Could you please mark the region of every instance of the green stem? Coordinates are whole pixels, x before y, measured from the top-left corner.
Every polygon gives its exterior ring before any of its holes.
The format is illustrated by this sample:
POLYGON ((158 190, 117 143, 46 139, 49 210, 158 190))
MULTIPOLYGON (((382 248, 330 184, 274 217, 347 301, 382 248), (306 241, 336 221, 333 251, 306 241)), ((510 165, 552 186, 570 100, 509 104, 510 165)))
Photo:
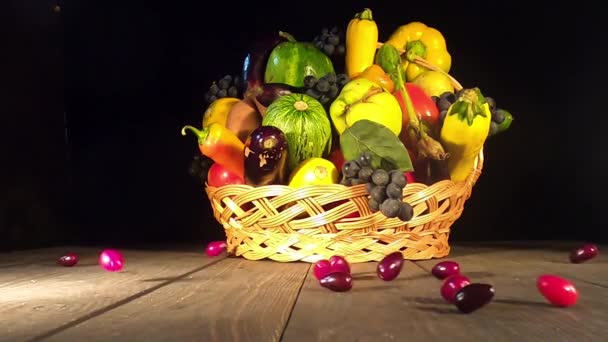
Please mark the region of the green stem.
POLYGON ((373 18, 371 9, 367 8, 366 8, 361 12, 356 14, 355 17, 356 19, 373 21, 373 18))
POLYGON ((198 137, 198 142, 202 142, 206 139, 209 134, 209 130, 208 128, 204 128, 201 130, 189 125, 187 125, 182 128, 181 133, 184 137, 186 134, 186 130, 190 130, 191 131, 198 137))
POLYGON ((288 40, 290 42, 297 42, 297 41, 294 37, 294 36, 288 33, 283 31, 279 31, 279 35, 284 38, 288 40))

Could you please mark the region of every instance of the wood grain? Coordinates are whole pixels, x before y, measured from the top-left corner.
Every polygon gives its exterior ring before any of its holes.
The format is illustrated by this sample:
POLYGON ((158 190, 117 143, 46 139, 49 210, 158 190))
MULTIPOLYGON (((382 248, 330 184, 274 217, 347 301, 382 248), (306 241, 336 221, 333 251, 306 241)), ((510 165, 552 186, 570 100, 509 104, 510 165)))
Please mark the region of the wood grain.
POLYGON ((192 279, 187 282, 176 282, 138 299, 92 319, 50 338, 49 341, 209 341, 262 341, 267 342, 278 341, 289 316, 310 265, 303 263, 281 263, 269 261, 250 261, 239 258, 229 258, 192 275, 192 279))
POLYGON ((82 257, 77 265, 69 268, 56 265, 57 252, 63 249, 52 249, 41 251, 30 256, 33 260, 43 260, 29 264, 3 268, 0 274, 0 335, 0 341, 24 341, 42 336, 52 331, 61 331, 82 320, 87 319, 101 313, 122 301, 134 299, 141 294, 173 281, 191 272, 223 258, 215 259, 208 258, 201 252, 122 250, 125 260, 125 267, 123 271, 114 273, 106 272, 97 263, 99 249, 91 248, 76 248, 75 251, 82 257))
POLYGON ((553 273, 557 273, 574 280, 585 282, 608 288, 608 248, 605 246, 599 246, 600 254, 595 258, 584 263, 574 264, 569 261, 569 255, 571 250, 579 246, 579 243, 558 243, 553 244, 531 245, 516 244, 508 245, 498 245, 490 246, 486 245, 472 246, 455 246, 453 255, 472 255, 476 254, 482 257, 491 255, 496 258, 506 258, 520 263, 523 267, 536 269, 538 272, 553 273))
MULTIPOLYGON (((476 253, 473 249, 459 248, 457 255, 445 259, 459 262, 463 273, 468 275, 473 282, 491 283, 496 289, 495 300, 482 310, 488 315, 475 315, 483 319, 478 324, 487 332, 500 332, 490 337, 494 340, 509 340, 522 339, 528 341, 605 341, 606 328, 605 323, 608 319, 608 288, 574 280, 555 267, 549 269, 541 262, 541 258, 528 259, 529 254, 519 251, 503 249, 491 251, 485 249, 480 253, 476 253), (568 308, 558 308, 550 305, 536 288, 536 278, 543 273, 553 273, 567 278, 573 282, 579 292, 579 301, 575 306, 568 308)), ((415 262, 429 272, 438 260, 427 260, 415 262)))
POLYGON ((515 340, 536 341, 602 341, 608 312, 608 290, 584 283, 577 285, 582 294, 579 305, 566 309, 560 309, 549 306, 537 292, 535 286, 536 273, 512 261, 470 255, 451 259, 460 261, 475 281, 489 282, 496 287, 497 294, 493 302, 469 315, 458 312, 454 306, 445 302, 439 292, 441 281, 431 276, 429 270, 438 260, 434 260, 418 263, 407 262, 400 277, 392 282, 384 282, 375 277, 375 263, 353 265, 353 271, 355 279, 353 289, 347 293, 333 293, 321 287, 313 277, 308 276, 284 335, 284 342, 304 341, 427 341, 448 339, 452 341, 511 341, 515 340))

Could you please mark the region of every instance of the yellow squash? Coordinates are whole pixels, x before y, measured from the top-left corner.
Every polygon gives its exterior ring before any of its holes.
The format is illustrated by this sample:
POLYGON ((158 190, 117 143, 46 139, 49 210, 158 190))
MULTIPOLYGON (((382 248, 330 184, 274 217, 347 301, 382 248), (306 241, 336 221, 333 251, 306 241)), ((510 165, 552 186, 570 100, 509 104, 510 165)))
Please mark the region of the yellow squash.
POLYGON ((420 74, 428 69, 412 62, 415 56, 419 56, 447 73, 450 71, 452 61, 450 53, 448 52, 446 42, 441 32, 420 22, 411 22, 407 24, 400 26, 389 38, 386 43, 391 45, 399 49, 405 50, 402 67, 403 67, 406 75, 406 81, 412 81, 420 74))
POLYGON ((379 31, 377 24, 373 19, 371 9, 366 8, 361 12, 356 14, 350 21, 347 27, 345 38, 345 67, 346 73, 351 79, 365 70, 365 69, 374 64, 374 60, 377 47, 379 31))
POLYGON ((465 180, 474 168, 475 159, 479 154, 489 134, 490 126, 492 117, 489 105, 477 87, 470 89, 465 89, 456 101, 449 108, 440 132, 440 140, 446 151, 449 155, 448 160, 448 170, 452 181, 461 181, 465 180))

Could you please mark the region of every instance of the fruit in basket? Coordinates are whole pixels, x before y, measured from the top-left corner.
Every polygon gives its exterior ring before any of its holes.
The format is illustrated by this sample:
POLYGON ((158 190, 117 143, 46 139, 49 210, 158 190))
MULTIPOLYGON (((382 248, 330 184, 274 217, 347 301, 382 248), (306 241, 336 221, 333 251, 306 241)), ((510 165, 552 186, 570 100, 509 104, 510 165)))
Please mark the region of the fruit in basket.
POLYGON ((323 158, 314 157, 301 162, 296 169, 292 171, 289 180, 288 185, 295 188, 303 187, 309 185, 324 185, 337 183, 339 175, 338 169, 336 167, 331 161, 323 158))
POLYGON ((349 79, 345 74, 338 74, 330 73, 318 79, 311 75, 304 77, 304 87, 303 89, 304 93, 316 99, 327 109, 329 109, 330 105, 337 97, 342 89, 349 79))
POLYGON ((503 132, 509 129, 513 120, 513 115, 508 111, 504 109, 500 108, 495 108, 492 112, 492 120, 490 130, 490 136, 492 136, 503 132))
POLYGON ((217 163, 213 163, 209 169, 207 179, 207 184, 212 187, 220 187, 225 185, 234 184, 244 184, 244 181, 242 177, 233 173, 229 170, 225 168, 221 165, 217 163))
POLYGON ((451 56, 448 51, 445 39, 440 31, 421 22, 414 21, 397 28, 385 43, 393 46, 398 49, 405 50, 405 57, 402 63, 402 67, 405 72, 405 81, 412 81, 420 74, 425 71, 430 70, 417 63, 412 63, 417 57, 422 58, 447 73, 449 73, 451 66, 451 56))
POLYGON ((201 153, 235 174, 239 176, 243 177, 244 173, 244 159, 243 154, 244 144, 233 132, 219 123, 214 123, 200 130, 192 126, 188 125, 182 127, 181 134, 185 136, 188 129, 197 136, 198 147, 201 153))
POLYGON ((341 172, 343 166, 345 162, 346 162, 341 149, 337 148, 332 151, 328 157, 329 160, 334 164, 337 169, 341 172))
POLYGON ((320 102, 305 94, 295 93, 279 97, 268 107, 261 123, 266 126, 274 126, 282 130, 286 137, 289 151, 288 155, 287 166, 288 172, 292 171, 302 162, 310 158, 318 157, 322 157, 330 153, 332 142, 332 137, 331 124, 323 107, 320 102))
POLYGON ((371 9, 367 8, 357 14, 349 21, 346 32, 345 70, 347 75, 351 78, 357 75, 373 64, 376 52, 379 33, 377 23, 374 21, 371 9))
POLYGON ((401 252, 397 251, 387 255, 378 263, 377 268, 377 274, 380 279, 386 281, 391 281, 398 277, 403 267, 404 263, 404 258, 401 252))
POLYGON ((284 32, 279 33, 288 40, 280 43, 271 52, 266 65, 264 76, 264 83, 281 83, 300 88, 304 86, 304 77, 310 75, 319 78, 331 73, 335 73, 333 65, 329 57, 309 42, 304 42, 296 41, 294 37, 284 32))
POLYGON ((373 121, 365 119, 356 122, 350 127, 346 129, 340 137, 340 147, 346 160, 353 160, 358 159, 362 152, 366 152, 370 153, 371 165, 374 169, 381 168, 389 170, 398 169, 404 172, 408 171, 412 171, 412 167, 408 152, 404 145, 394 133, 390 129, 383 125, 373 121))
POLYGON ((200 185, 204 185, 207 181, 208 174, 210 167, 214 164, 214 160, 200 153, 200 151, 193 156, 191 163, 188 169, 188 174, 193 177, 198 181, 200 185))
POLYGON ((315 36, 312 41, 315 46, 320 50, 329 56, 335 62, 336 61, 343 60, 345 53, 345 38, 344 31, 336 26, 334 26, 331 30, 326 27, 322 27, 321 33, 315 36))
POLYGON ((344 292, 349 291, 352 287, 352 277, 349 273, 335 272, 327 275, 323 278, 320 281, 321 286, 336 292, 344 292))
POLYGON ((343 134, 346 129, 361 120, 370 120, 378 123, 388 128, 395 136, 400 134, 402 127, 402 114, 401 109, 397 100, 391 93, 386 91, 376 83, 364 78, 359 78, 350 81, 344 86, 336 99, 330 106, 330 116, 334 127, 339 134, 343 134))
POLYGON ((600 253, 596 244, 587 243, 575 249, 570 252, 569 259, 571 263, 582 263, 592 259, 596 257, 600 253))
POLYGON ((211 103, 204 113, 203 116, 202 126, 205 127, 213 123, 218 122, 223 125, 226 125, 228 115, 231 109, 241 99, 232 97, 227 97, 218 99, 211 103))
POLYGON ((245 141, 252 131, 261 125, 262 117, 255 104, 251 99, 247 98, 247 99, 242 100, 233 105, 228 115, 226 122, 226 128, 233 132, 239 138, 241 142, 245 141))
POLYGON ((438 96, 446 92, 455 92, 454 87, 449 77, 446 75, 437 71, 432 70, 428 70, 419 74, 412 82, 417 85, 429 96, 438 96))
POLYGON ((279 44, 286 41, 286 38, 282 36, 277 32, 273 31, 273 32, 264 34, 264 36, 254 41, 247 54, 243 62, 242 77, 245 82, 246 91, 243 97, 248 99, 252 93, 259 93, 259 88, 264 84, 264 75, 269 56, 275 47, 279 44))
POLYGON ((204 96, 206 103, 211 104, 219 99, 228 98, 242 98, 245 90, 245 83, 240 76, 225 75, 218 80, 213 82, 207 91, 204 96))
POLYGON ((451 180, 456 182, 465 180, 474 168, 475 160, 482 148, 488 136, 492 117, 488 102, 484 98, 479 88, 474 88, 470 89, 465 89, 453 104, 449 108, 440 133, 440 138, 442 143, 449 155, 447 165, 451 180))
POLYGON ((248 185, 259 186, 274 184, 282 184, 285 182, 287 175, 286 165, 289 153, 289 145, 286 136, 282 130, 276 127, 263 125, 255 129, 247 139, 244 145, 243 153, 244 155, 245 181, 248 185))
POLYGON ((489 303, 493 299, 495 292, 494 288, 491 284, 473 283, 465 286, 458 291, 454 297, 454 303, 458 310, 467 314, 477 310, 489 303))
POLYGON ((394 82, 386 72, 377 64, 373 64, 368 67, 362 72, 358 75, 352 79, 364 78, 374 82, 380 86, 385 90, 391 93, 394 91, 394 82))
MULTIPOLYGON (((411 83, 406 83, 405 85, 413 105, 416 115, 421 121, 423 128, 428 133, 432 132, 439 122, 439 111, 436 104, 430 96, 426 94, 422 88, 415 84, 411 83)), ((397 91, 393 93, 397 99, 401 107, 403 117, 402 124, 402 129, 400 134, 400 138, 408 147, 408 139, 409 137, 407 129, 409 122, 409 114, 401 91, 397 91)))

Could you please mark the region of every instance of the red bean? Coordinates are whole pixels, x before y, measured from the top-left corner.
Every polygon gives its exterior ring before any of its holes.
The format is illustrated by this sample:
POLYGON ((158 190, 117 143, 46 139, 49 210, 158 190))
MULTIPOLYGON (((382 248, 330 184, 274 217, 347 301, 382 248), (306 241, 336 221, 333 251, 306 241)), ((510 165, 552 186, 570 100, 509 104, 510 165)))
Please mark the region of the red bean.
POLYGON ((70 252, 69 252, 59 258, 57 262, 61 265, 67 267, 71 267, 77 264, 79 257, 76 253, 70 252))
POLYGON ((560 307, 568 307, 576 304, 579 296, 578 292, 573 284, 568 280, 555 275, 546 274, 538 277, 537 282, 537 288, 542 295, 553 305, 560 307))
POLYGON ((330 273, 331 273, 331 265, 329 261, 325 259, 323 259, 316 262, 313 267, 313 273, 316 279, 319 280, 323 279, 324 277, 330 273))
POLYGON ((455 295, 459 291, 464 287, 470 284, 470 279, 462 274, 456 274, 446 278, 443 283, 440 292, 442 297, 448 302, 453 303, 455 295))
POLYGON ((331 271, 334 272, 341 272, 349 274, 351 274, 351 271, 350 266, 346 259, 341 256, 335 255, 331 257, 330 256, 329 262, 331 267, 331 271))
POLYGON ((460 273, 460 267, 458 263, 453 261, 443 261, 438 263, 432 268, 431 273, 437 278, 442 280, 452 275, 460 273))
POLYGON ((395 279, 400 273, 402 269, 404 262, 403 254, 400 252, 394 252, 384 257, 378 264, 377 267, 377 274, 379 278, 385 281, 390 281, 395 279))
POLYGON ((581 246, 571 251, 570 256, 570 261, 573 263, 582 263, 587 261, 597 256, 599 253, 598 247, 593 244, 589 243, 581 246))
POLYGON ((227 245, 225 241, 212 241, 207 245, 206 250, 206 254, 209 256, 214 257, 219 255, 225 251, 227 245))
POLYGON ((464 287, 457 292, 454 298, 454 303, 458 309, 460 311, 464 313, 470 313, 484 306, 492 300, 495 292, 493 286, 489 284, 473 283, 464 287))
POLYGON ((349 291, 352 287, 352 278, 350 274, 341 272, 334 272, 327 275, 319 281, 322 286, 336 292, 342 292, 349 291))

